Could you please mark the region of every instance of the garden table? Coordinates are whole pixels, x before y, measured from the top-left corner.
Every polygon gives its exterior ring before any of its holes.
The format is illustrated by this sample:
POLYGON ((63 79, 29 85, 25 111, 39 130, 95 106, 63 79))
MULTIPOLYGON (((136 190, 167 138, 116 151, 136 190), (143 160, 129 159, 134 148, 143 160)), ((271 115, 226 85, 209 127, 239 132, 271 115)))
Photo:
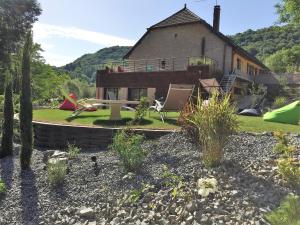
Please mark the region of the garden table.
POLYGON ((111 111, 110 120, 121 120, 121 109, 123 106, 128 104, 137 105, 141 102, 140 101, 136 101, 122 100, 107 100, 97 99, 93 99, 88 101, 93 104, 96 103, 106 104, 110 106, 111 111))

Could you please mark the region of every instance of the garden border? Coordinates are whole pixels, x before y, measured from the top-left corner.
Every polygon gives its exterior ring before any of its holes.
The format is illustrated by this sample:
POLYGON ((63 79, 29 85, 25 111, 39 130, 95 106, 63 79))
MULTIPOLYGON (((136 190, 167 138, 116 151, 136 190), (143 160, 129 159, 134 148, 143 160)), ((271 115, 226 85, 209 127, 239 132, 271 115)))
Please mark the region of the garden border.
MULTIPOLYGON (((33 121, 34 137, 34 142, 36 147, 45 148, 49 148, 62 149, 67 147, 68 143, 73 144, 81 148, 88 149, 98 149, 105 150, 112 141, 113 135, 119 130, 124 128, 95 127, 89 126, 81 126, 71 125, 33 121)), ((148 129, 133 129, 137 134, 142 134, 148 139, 155 139, 167 134, 175 132, 178 132, 178 129, 170 130, 148 129)))

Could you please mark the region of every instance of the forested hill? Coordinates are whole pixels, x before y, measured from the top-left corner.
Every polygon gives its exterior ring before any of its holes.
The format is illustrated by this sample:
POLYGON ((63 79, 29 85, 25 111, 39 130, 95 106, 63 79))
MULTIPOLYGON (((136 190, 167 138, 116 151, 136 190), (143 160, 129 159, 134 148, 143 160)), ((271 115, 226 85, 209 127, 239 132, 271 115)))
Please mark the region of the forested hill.
POLYGON ((289 49, 300 43, 300 27, 294 27, 290 25, 285 26, 273 26, 266 28, 260 29, 255 31, 251 30, 248 30, 242 33, 239 33, 230 37, 236 44, 242 47, 254 56, 258 58, 263 61, 267 57, 284 48, 289 49))
POLYGON ((114 47, 104 48, 92 54, 86 54, 77 59, 73 62, 62 67, 62 69, 63 69, 69 72, 73 78, 80 78, 86 80, 90 82, 94 82, 97 69, 99 69, 100 64, 101 64, 109 60, 116 60, 120 59, 128 52, 131 47, 125 46, 112 46, 114 47))

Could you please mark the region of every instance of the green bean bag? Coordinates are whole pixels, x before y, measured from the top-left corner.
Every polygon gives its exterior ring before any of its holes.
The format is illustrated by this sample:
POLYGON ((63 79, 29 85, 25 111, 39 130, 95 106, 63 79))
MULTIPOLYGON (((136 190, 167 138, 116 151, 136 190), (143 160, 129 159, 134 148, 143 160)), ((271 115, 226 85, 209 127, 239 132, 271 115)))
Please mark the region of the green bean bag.
POLYGON ((268 113, 264 114, 263 119, 264 121, 273 122, 284 123, 289 124, 293 124, 297 125, 299 123, 300 117, 300 101, 296 101, 292 103, 283 107, 270 112, 266 112, 268 113))

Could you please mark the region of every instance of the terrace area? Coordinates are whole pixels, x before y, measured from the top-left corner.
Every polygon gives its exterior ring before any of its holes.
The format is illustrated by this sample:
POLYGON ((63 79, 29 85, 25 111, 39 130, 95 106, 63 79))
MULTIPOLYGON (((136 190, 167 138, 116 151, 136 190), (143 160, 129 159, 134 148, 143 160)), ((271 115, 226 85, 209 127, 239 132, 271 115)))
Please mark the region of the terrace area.
POLYGON ((216 69, 218 65, 216 61, 208 57, 200 56, 202 57, 197 56, 197 57, 172 58, 164 58, 150 59, 128 60, 121 60, 109 61, 105 63, 100 65, 100 70, 107 70, 112 73, 118 73, 139 72, 148 72, 171 71, 185 71, 191 66, 209 65, 211 68, 216 69))

